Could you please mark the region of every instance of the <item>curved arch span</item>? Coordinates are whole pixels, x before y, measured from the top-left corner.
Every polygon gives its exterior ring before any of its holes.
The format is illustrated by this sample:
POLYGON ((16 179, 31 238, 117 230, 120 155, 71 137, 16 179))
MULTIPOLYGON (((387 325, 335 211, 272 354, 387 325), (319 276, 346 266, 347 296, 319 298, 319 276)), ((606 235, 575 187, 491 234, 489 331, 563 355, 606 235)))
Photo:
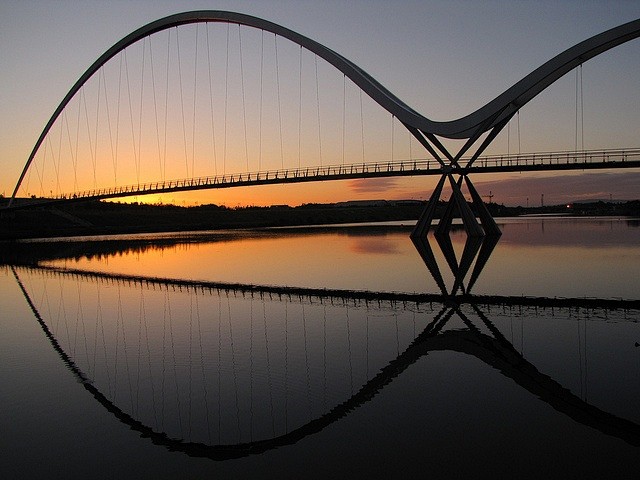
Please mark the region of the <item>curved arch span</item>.
POLYGON ((375 101, 407 126, 429 134, 455 139, 467 139, 488 131, 511 117, 525 104, 561 77, 580 64, 614 47, 640 36, 640 19, 629 22, 592 37, 564 51, 535 70, 484 106, 466 116, 450 121, 433 121, 413 110, 366 72, 351 61, 325 46, 288 28, 260 18, 240 13, 215 10, 203 10, 174 14, 152 22, 136 30, 123 38, 106 51, 89 67, 68 92, 54 112, 39 137, 26 163, 12 195, 13 200, 35 155, 52 126, 69 102, 85 83, 108 61, 127 47, 150 35, 177 26, 195 23, 217 22, 238 24, 265 30, 288 39, 321 57, 348 77, 375 101))

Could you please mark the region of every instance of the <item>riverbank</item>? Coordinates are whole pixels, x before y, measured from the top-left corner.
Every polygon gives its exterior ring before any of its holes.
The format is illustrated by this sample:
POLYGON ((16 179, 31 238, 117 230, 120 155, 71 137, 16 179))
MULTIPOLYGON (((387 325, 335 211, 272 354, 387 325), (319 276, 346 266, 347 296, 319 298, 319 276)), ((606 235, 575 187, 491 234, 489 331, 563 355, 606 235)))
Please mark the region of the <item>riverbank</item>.
MULTIPOLYGON (((396 221, 415 222, 423 210, 426 202, 418 201, 381 201, 345 202, 333 204, 307 204, 295 207, 285 206, 228 208, 223 206, 211 205, 184 207, 173 205, 154 205, 133 203, 93 202, 27 209, 0 213, 0 240, 55 237, 208 230, 373 222, 396 221)), ((640 200, 623 203, 597 202, 532 208, 510 207, 491 203, 486 206, 494 217, 552 214, 640 216, 640 200)), ((447 204, 440 201, 435 216, 440 217, 447 204)))
POLYGON ((193 207, 183 207, 172 205, 129 204, 108 202, 93 202, 84 204, 70 204, 54 207, 26 209, 3 213, 0 219, 0 240, 29 238, 165 232, 268 227, 391 221, 402 220, 415 221, 424 207, 422 202, 380 202, 374 205, 309 204, 297 207, 282 206, 230 208, 213 205, 193 207))

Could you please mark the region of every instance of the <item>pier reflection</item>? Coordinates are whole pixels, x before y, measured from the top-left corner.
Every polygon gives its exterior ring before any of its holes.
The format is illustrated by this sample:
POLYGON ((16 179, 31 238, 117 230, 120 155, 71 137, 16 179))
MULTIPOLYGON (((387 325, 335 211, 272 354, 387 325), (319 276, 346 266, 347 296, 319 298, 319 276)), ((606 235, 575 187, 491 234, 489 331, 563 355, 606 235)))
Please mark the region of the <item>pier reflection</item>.
POLYGON ((448 289, 446 285, 432 248, 430 238, 411 236, 412 242, 443 295, 447 297, 454 296, 460 291, 464 294, 468 294, 480 276, 500 238, 499 234, 476 236, 467 236, 463 249, 458 260, 450 235, 441 235, 435 234, 434 238, 442 253, 453 276, 453 285, 448 289), (471 273, 466 286, 465 281, 471 269, 471 273))
MULTIPOLYGON (((640 446, 640 424, 625 410, 612 412, 588 401, 586 346, 580 348, 580 378, 555 379, 539 370, 516 344, 524 344, 525 332, 514 333, 513 322, 546 323, 544 335, 577 323, 578 334, 592 324, 633 322, 640 306, 637 301, 473 296, 471 290, 496 243, 491 237, 469 238, 458 260, 450 244, 438 242, 454 275, 454 285, 447 289, 428 239, 414 242, 443 295, 390 293, 217 283, 92 272, 39 265, 10 267, 41 328, 63 361, 91 395, 119 420, 157 444, 192 455, 220 459, 237 458, 294 443, 327 427, 376 397, 391 382, 419 360, 434 352, 446 351, 474 356, 572 420, 640 446)), ((572 359, 573 353, 559 349, 559 354, 572 359)))

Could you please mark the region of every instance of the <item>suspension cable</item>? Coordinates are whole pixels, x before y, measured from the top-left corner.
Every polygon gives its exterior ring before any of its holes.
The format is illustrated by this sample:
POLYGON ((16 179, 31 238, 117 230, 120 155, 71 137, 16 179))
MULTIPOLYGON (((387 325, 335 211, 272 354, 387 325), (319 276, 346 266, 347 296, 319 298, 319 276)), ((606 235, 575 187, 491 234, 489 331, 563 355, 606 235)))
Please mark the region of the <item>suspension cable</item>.
POLYGON ((151 40, 151 35, 149 38, 149 48, 150 64, 152 84, 153 95, 154 115, 156 131, 156 139, 158 154, 158 158, 160 173, 160 177, 163 182, 165 179, 164 173, 162 167, 162 153, 160 141, 160 137, 158 117, 158 110, 157 101, 155 76, 153 58, 151 40))
POLYGON ((75 149, 72 155, 72 159, 74 170, 74 185, 73 190, 76 191, 78 190, 77 165, 78 161, 79 144, 80 128, 80 121, 82 106, 82 96, 80 95, 78 99, 78 111, 76 125, 75 149))
POLYGON ((230 24, 227 23, 226 42, 226 56, 225 79, 225 93, 224 124, 224 139, 223 162, 223 174, 227 173, 226 172, 226 165, 227 143, 227 122, 228 100, 228 84, 229 62, 229 46, 230 24))
MULTIPOLYGON (((58 158, 57 163, 58 167, 58 171, 60 170, 60 166, 62 159, 63 127, 63 123, 61 118, 60 127, 60 132, 58 146, 58 158)), ((57 175, 57 181, 58 189, 60 192, 60 183, 59 172, 57 175)), ((63 113, 63 119, 65 116, 63 111, 63 113)), ((29 181, 28 180, 27 183, 27 187, 29 183, 29 181)), ((30 179, 30 174, 29 177, 30 179)))
POLYGON ((584 150, 584 113, 583 92, 583 75, 582 77, 583 66, 584 65, 580 64, 580 93, 581 127, 581 150, 585 151, 584 150))
POLYGON ((212 80, 210 47, 209 34, 209 25, 207 22, 206 27, 207 49, 208 70, 209 90, 210 105, 211 127, 211 134, 213 155, 214 167, 214 172, 217 176, 217 158, 216 154, 215 133, 214 110, 213 93, 212 80))
POLYGON ((261 30, 261 46, 260 69, 260 91, 259 114, 259 122, 258 135, 259 139, 258 144, 258 171, 262 170, 261 169, 262 153, 262 126, 263 104, 263 78, 264 56, 264 30, 261 30))
POLYGON ((46 142, 44 144, 44 154, 43 167, 44 169, 44 164, 47 157, 47 151, 51 149, 51 154, 54 171, 56 175, 56 194, 59 194, 61 191, 60 181, 59 160, 57 162, 53 146, 51 143, 51 140, 48 135, 46 142))
POLYGON ((578 148, 578 111, 579 105, 578 101, 579 97, 579 68, 575 68, 575 119, 574 142, 574 152, 577 152, 578 148))
POLYGON ((197 83, 198 51, 198 22, 195 25, 195 41, 194 64, 194 79, 193 102, 193 109, 192 132, 192 176, 195 176, 195 155, 196 133, 196 118, 197 96, 197 83))
POLYGON ((93 167, 94 189, 96 182, 96 161, 93 148, 93 143, 91 137, 91 133, 89 124, 88 111, 87 104, 84 87, 81 91, 81 98, 84 104, 85 122, 87 128, 87 132, 89 147, 89 151, 91 162, 93 167))
MULTIPOLYGON (((68 116, 65 115, 64 118, 66 128, 68 143, 69 141, 69 150, 71 158, 72 164, 74 167, 74 182, 73 189, 76 190, 77 184, 77 170, 75 167, 76 163, 75 156, 75 151, 73 147, 73 144, 70 132, 68 116)), ((42 181, 41 179, 41 190, 43 190, 42 181)))
POLYGON ((392 114, 391 117, 391 162, 395 161, 394 160, 394 151, 395 131, 395 115, 392 114))
POLYGON ((243 55, 241 33, 241 27, 238 23, 238 39, 239 43, 240 65, 241 87, 242 100, 243 118, 244 137, 246 162, 247 172, 249 171, 249 165, 248 142, 247 134, 246 113, 245 90, 244 82, 243 55))
POLYGON ((109 142, 111 153, 112 163, 114 159, 114 148, 112 130, 110 115, 108 98, 106 82, 106 78, 104 74, 104 69, 101 69, 100 73, 102 77, 102 82, 104 93, 106 111, 107 121, 109 136, 109 142))
POLYGON ((146 36, 142 42, 142 59, 141 74, 140 97, 139 122, 138 127, 138 142, 137 165, 137 178, 139 184, 140 182, 140 173, 142 160, 141 155, 142 136, 143 102, 145 64, 146 40, 146 36))
MULTIPOLYGON (((47 152, 48 148, 47 143, 51 143, 47 137, 47 142, 44 142, 44 150, 42 154, 42 167, 43 165, 42 173, 43 179, 44 177, 44 165, 47 160, 47 152)), ((59 179, 58 169, 57 171, 55 158, 52 154, 53 159, 52 164, 53 162, 53 169, 55 173, 56 171, 56 175, 59 179)), ((58 179, 56 189, 56 195, 59 193, 60 189, 60 182, 58 179)), ((50 195, 53 196, 53 190, 50 195)))
POLYGON ((317 117, 318 123, 318 133, 319 155, 320 165, 322 166, 323 162, 322 161, 322 151, 321 128, 320 106, 319 95, 319 86, 318 73, 317 58, 317 54, 314 57, 315 70, 316 92, 317 117))
POLYGON ((98 138, 100 136, 98 135, 99 123, 100 101, 100 94, 101 78, 99 75, 98 78, 97 99, 96 114, 95 133, 94 154, 94 188, 97 188, 97 176, 96 172, 97 166, 98 138))
POLYGON ((29 169, 26 176, 25 181, 25 185, 26 186, 22 187, 24 192, 27 197, 29 196, 29 188, 31 176, 31 169, 29 169))
POLYGON ((138 161, 136 153, 135 134, 133 115, 132 103, 131 98, 131 91, 129 77, 128 67, 128 63, 126 55, 126 50, 124 50, 124 56, 125 74, 127 82, 128 102, 129 108, 131 129, 131 133, 133 145, 133 151, 136 174, 138 171, 138 161))
POLYGON ((575 103, 575 127, 574 150, 578 152, 578 146, 583 152, 584 148, 584 115, 583 90, 582 63, 576 69, 576 80, 575 103), (578 116, 580 116, 580 128, 578 124, 578 116))
POLYGON ((342 159, 341 164, 344 165, 345 161, 345 141, 346 119, 346 76, 347 75, 343 74, 343 89, 342 122, 342 159))
POLYGON ((114 170, 114 187, 118 186, 117 185, 117 171, 119 139, 120 109, 121 105, 122 75, 122 69, 124 58, 124 51, 120 53, 119 64, 118 89, 118 96, 116 118, 116 132, 115 147, 114 170))
POLYGON ((298 135, 298 169, 301 165, 301 141, 302 109, 302 75, 303 59, 302 55, 303 51, 302 46, 300 46, 299 51, 299 98, 298 135))
POLYGON ((364 125, 363 108, 362 95, 362 91, 360 88, 359 92, 360 100, 360 108, 361 126, 361 130, 362 152, 362 162, 365 163, 365 151, 364 130, 364 125))
POLYGON ((171 29, 168 30, 167 45, 166 75, 165 82, 165 91, 164 130, 162 168, 163 181, 165 180, 166 172, 167 143, 168 108, 169 81, 170 63, 171 29))
POLYGON ((178 63, 179 85, 180 92, 181 114, 182 120, 183 140, 185 161, 186 171, 186 178, 189 178, 188 159, 187 147, 186 128, 184 108, 183 87, 181 67, 181 60, 179 40, 178 27, 176 27, 176 35, 177 55, 178 63))
POLYGON ((521 145, 520 126, 520 112, 518 109, 517 114, 517 127, 518 147, 518 154, 521 154, 521 145))
POLYGON ((284 168, 283 138, 282 129, 281 99, 280 90, 279 67, 278 55, 277 40, 277 36, 274 32, 275 59, 276 65, 276 80, 277 88, 278 110, 279 129, 280 145, 281 168, 284 168))

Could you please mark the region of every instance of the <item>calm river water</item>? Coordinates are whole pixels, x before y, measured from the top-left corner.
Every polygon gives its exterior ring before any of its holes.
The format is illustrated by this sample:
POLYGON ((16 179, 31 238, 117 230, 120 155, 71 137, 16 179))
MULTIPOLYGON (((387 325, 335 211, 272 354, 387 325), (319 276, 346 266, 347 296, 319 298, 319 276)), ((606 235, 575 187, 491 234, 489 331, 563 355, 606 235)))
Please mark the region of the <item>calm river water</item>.
POLYGON ((637 478, 640 464, 640 220, 614 218, 563 218, 500 219, 501 237, 498 242, 471 243, 462 229, 454 229, 448 241, 411 242, 409 225, 389 224, 105 237, 88 241, 73 239, 2 245, 0 272, 0 477, 5 478, 436 478, 637 478))

